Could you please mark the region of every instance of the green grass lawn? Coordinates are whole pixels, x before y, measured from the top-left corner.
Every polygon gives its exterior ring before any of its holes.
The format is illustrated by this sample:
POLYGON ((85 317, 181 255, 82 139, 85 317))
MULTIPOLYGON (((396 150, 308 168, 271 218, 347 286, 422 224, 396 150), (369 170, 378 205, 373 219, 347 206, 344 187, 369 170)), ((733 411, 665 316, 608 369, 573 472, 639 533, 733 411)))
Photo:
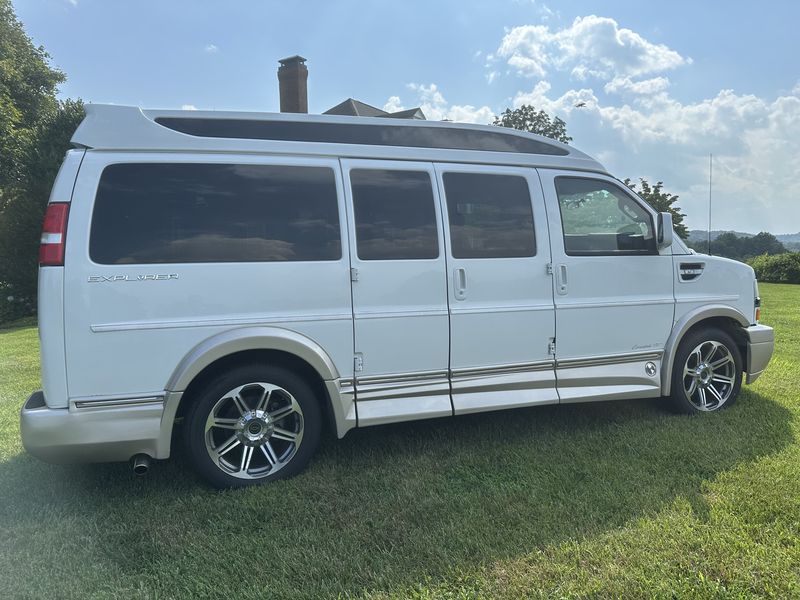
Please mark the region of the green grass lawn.
POLYGON ((242 491, 215 492, 198 482, 181 455, 153 466, 147 478, 134 478, 128 464, 51 466, 25 455, 18 434, 18 410, 30 391, 39 387, 37 335, 32 326, 0 330, 0 597, 7 598, 285 598, 348 597, 390 598, 649 597, 800 597, 800 350, 800 286, 762 285, 763 321, 776 328, 777 350, 769 369, 755 385, 745 388, 736 406, 717 414, 689 417, 668 414, 653 400, 536 408, 353 431, 342 441, 326 440, 307 471, 291 480, 242 491))

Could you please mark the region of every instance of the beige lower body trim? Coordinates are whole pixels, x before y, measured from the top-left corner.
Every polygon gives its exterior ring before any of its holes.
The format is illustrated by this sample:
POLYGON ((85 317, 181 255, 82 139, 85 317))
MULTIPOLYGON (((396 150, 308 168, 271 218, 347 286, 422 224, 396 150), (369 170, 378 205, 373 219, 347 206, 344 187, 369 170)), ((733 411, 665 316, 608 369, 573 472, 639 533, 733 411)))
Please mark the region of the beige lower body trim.
POLYGON ((452 415, 452 406, 450 398, 450 387, 447 370, 378 376, 358 377, 356 383, 358 426, 366 426, 452 415))
POLYGON ((556 378, 561 403, 570 403, 656 397, 661 396, 661 372, 662 352, 645 352, 643 353, 632 353, 593 358, 582 358, 559 360, 556 366, 556 378), (648 363, 652 363, 656 369, 647 370, 648 363))
POLYGON ((487 411, 558 403, 553 360, 534 363, 464 369, 454 369, 451 374, 453 408, 456 415, 487 411))

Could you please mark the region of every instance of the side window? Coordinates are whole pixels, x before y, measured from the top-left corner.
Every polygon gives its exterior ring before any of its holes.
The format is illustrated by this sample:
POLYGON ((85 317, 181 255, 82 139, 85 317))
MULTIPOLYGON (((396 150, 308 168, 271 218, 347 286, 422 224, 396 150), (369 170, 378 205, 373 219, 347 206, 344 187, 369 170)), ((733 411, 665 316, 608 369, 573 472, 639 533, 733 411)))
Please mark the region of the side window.
POLYGON ((430 175, 426 172, 371 169, 353 169, 350 174, 356 230, 356 245, 358 257, 362 260, 432 259, 439 257, 439 250, 434 199, 430 175))
POLYGON ((461 173, 444 173, 443 180, 447 202, 452 254, 454 258, 502 258, 535 256, 536 249, 531 200, 527 182, 524 177, 495 174, 461 173))
POLYGON ((556 177, 555 184, 559 202, 564 238, 565 250, 568 255, 629 255, 657 253, 653 223, 650 213, 618 186, 605 181, 587 178, 567 177, 556 177))
POLYGON ((92 260, 101 264, 132 264, 277 261, 317 261, 338 260, 342 255, 337 194, 334 173, 331 168, 241 164, 173 163, 123 163, 107 166, 101 175, 93 212, 89 249, 92 260))

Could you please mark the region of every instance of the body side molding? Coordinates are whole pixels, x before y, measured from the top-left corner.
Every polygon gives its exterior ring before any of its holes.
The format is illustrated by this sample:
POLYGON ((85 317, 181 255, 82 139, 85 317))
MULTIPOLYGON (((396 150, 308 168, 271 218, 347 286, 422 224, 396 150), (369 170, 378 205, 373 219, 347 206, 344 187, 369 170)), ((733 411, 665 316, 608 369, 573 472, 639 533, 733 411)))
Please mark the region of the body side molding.
POLYGON ((675 324, 665 346, 661 376, 661 383, 662 395, 667 396, 671 391, 672 369, 675 356, 678 346, 684 335, 692 326, 703 320, 718 317, 730 318, 739 323, 743 328, 750 325, 749 321, 741 312, 730 306, 716 304, 699 307, 683 315, 675 324))

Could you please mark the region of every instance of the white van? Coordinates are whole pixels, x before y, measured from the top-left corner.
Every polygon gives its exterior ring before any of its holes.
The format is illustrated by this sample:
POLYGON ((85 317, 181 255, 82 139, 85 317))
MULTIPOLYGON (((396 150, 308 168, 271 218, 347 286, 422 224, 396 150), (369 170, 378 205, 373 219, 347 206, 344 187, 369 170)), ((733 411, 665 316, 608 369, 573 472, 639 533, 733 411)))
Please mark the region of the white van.
POLYGON ((759 324, 759 296, 753 269, 735 261, 691 253, 674 233, 669 213, 658 214, 588 155, 549 139, 498 127, 354 117, 142 110, 134 107, 89 105, 54 185, 41 238, 39 312, 43 390, 30 396, 21 413, 22 442, 30 453, 50 462, 130 460, 143 472, 149 460, 169 458, 175 424, 180 422, 189 456, 200 474, 219 488, 251 484, 296 474, 309 462, 325 426, 341 437, 355 427, 537 405, 666 396, 677 410, 688 413, 712 412, 735 402, 744 373, 749 384, 763 372, 773 352, 773 329, 759 324))

